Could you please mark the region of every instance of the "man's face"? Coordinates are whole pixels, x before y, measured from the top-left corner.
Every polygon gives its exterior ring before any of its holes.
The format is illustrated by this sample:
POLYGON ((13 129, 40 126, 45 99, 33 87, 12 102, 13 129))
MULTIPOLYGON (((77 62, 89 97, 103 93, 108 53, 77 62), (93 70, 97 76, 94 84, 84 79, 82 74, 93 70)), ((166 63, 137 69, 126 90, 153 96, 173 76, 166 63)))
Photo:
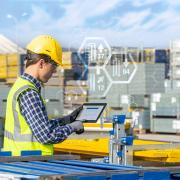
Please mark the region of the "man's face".
POLYGON ((57 73, 56 72, 57 65, 53 63, 48 62, 44 62, 43 61, 42 66, 40 73, 40 81, 44 83, 48 82, 48 80, 52 77, 53 73, 57 73))

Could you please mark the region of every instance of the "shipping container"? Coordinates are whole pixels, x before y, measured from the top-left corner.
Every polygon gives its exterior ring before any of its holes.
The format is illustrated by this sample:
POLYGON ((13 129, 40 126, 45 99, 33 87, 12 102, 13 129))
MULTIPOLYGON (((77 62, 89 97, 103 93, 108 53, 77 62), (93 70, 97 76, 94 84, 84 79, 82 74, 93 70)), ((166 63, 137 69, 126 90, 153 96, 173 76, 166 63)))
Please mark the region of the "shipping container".
POLYGON ((59 117, 63 115, 64 107, 64 105, 63 88, 59 86, 44 86, 46 87, 42 88, 41 92, 44 99, 45 99, 46 105, 48 116, 50 118, 55 118, 59 117))
POLYGON ((67 86, 88 86, 88 81, 86 80, 82 81, 84 80, 76 81, 78 80, 70 80, 68 81, 64 81, 64 85, 67 86))
POLYGON ((151 132, 169 133, 178 133, 179 135, 180 131, 180 119, 170 118, 160 117, 162 118, 152 118, 151 121, 151 132))
MULTIPOLYGON (((101 97, 106 96, 108 100, 112 105, 116 107, 120 105, 120 95, 126 94, 127 95, 132 95, 130 94, 137 95, 143 95, 155 93, 163 93, 165 90, 164 84, 165 78, 165 68, 164 63, 159 63, 157 64, 136 64, 136 70, 133 76, 132 77, 131 81, 128 81, 128 76, 126 76, 123 80, 123 77, 115 76, 113 76, 114 72, 113 74, 114 69, 113 65, 107 65, 107 71, 111 77, 113 81, 112 85, 109 87, 110 82, 102 71, 99 73, 96 72, 96 69, 89 69, 88 77, 89 91, 89 96, 96 97, 101 97)), ((127 68, 131 69, 135 66, 133 64, 129 64, 127 68)))
POLYGON ((73 69, 65 69, 64 74, 64 79, 67 80, 80 80, 84 81, 88 79, 88 68, 84 67, 86 66, 75 64, 77 65, 73 65, 72 68, 73 69))
POLYGON ((167 63, 168 64, 170 60, 170 55, 169 50, 163 49, 156 49, 155 52, 155 63, 167 63))
POLYGON ((7 61, 6 58, 7 60, 7 55, 1 55, 0 53, 0 67, 4 67, 7 66, 7 61))
POLYGON ((177 119, 180 115, 180 95, 179 93, 169 92, 167 93, 157 94, 153 94, 151 98, 151 111, 152 117, 155 117, 174 118, 176 117, 177 119))
POLYGON ((180 40, 173 40, 175 41, 171 41, 170 44, 170 48, 175 51, 179 51, 180 47, 180 40))
POLYGON ((172 74, 171 72, 172 78, 173 79, 180 80, 180 66, 172 66, 171 70, 172 74))
POLYGON ((170 64, 169 63, 165 63, 165 78, 168 79, 170 78, 170 64))
POLYGON ((134 128, 136 128, 140 130, 142 129, 145 130, 150 130, 150 109, 144 109, 140 111, 137 110, 132 112, 132 114, 131 114, 133 122, 134 128))
POLYGON ((71 57, 72 52, 68 51, 67 52, 63 52, 62 55, 62 60, 63 68, 66 69, 71 69, 72 68, 72 64, 71 57))
POLYGON ((129 104, 130 108, 150 108, 150 96, 148 95, 129 95, 129 104))
POLYGON ((88 68, 85 67, 80 65, 75 65, 77 66, 73 66, 74 76, 75 80, 83 80, 83 81, 88 79, 88 68))
POLYGON ((23 57, 26 55, 22 54, 9 54, 7 55, 0 55, 0 79, 6 79, 10 78, 10 79, 14 78, 14 79, 18 76, 22 74, 24 70, 24 62, 23 57))
POLYGON ((155 49, 153 48, 144 48, 143 53, 143 58, 145 63, 155 63, 155 49))
POLYGON ((64 79, 65 81, 74 80, 74 73, 72 69, 65 69, 64 72, 64 79))
POLYGON ((88 64, 89 54, 86 52, 82 53, 76 52, 72 52, 71 58, 72 60, 72 64, 75 65, 82 65, 87 66, 88 64))
POLYGON ((109 108, 106 113, 107 115, 106 119, 108 120, 106 121, 112 121, 114 115, 126 115, 126 119, 131 119, 132 117, 130 112, 128 112, 128 108, 126 107, 122 108, 109 108))
POLYGON ((110 62, 108 64, 114 65, 118 64, 122 64, 123 62, 127 61, 131 63, 131 62, 135 62, 138 63, 142 61, 141 52, 142 51, 138 48, 124 48, 120 47, 122 48, 112 50, 112 55, 110 59, 110 62))
POLYGON ((67 104, 74 106, 72 105, 79 105, 77 104, 81 105, 82 105, 82 104, 87 102, 87 96, 86 95, 72 94, 68 94, 64 95, 64 104, 68 105, 67 104))

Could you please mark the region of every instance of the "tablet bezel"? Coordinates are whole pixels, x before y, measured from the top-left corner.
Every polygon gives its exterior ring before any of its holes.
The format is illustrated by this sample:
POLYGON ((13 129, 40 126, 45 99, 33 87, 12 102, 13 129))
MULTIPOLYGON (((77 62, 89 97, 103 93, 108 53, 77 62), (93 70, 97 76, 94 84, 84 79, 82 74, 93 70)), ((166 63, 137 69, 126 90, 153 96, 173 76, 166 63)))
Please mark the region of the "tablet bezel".
MULTIPOLYGON (((83 106, 103 106, 103 107, 96 119, 97 120, 87 120, 87 119, 83 121, 84 120, 78 120, 80 121, 88 123, 96 123, 104 110, 107 104, 108 103, 84 103, 83 106)), ((76 121, 77 119, 81 112, 80 112, 76 118, 76 121)), ((83 109, 82 110, 83 112, 83 109)))

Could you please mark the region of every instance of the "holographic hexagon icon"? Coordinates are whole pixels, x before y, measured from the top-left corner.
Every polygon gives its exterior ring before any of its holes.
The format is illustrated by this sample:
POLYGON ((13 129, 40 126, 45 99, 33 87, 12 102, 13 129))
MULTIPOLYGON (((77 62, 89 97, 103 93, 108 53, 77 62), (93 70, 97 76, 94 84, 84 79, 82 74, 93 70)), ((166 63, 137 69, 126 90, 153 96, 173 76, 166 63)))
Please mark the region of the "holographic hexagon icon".
POLYGON ((79 56, 82 60, 83 63, 83 59, 81 58, 81 54, 83 53, 87 53, 89 58, 88 60, 88 64, 84 64, 90 66, 100 66, 100 67, 104 66, 108 63, 110 58, 111 58, 111 49, 109 45, 104 38, 100 37, 86 37, 83 41, 78 51, 79 55, 79 56))
POLYGON ((108 78, 112 79, 112 83, 117 84, 129 84, 132 80, 137 70, 137 66, 134 60, 132 55, 129 52, 129 54, 121 59, 114 58, 113 61, 111 59, 111 64, 106 65, 105 67, 105 71, 107 71, 108 76, 111 76, 108 78))
POLYGON ((98 69, 95 67, 91 67, 89 68, 88 81, 88 97, 105 97, 107 94, 112 85, 112 81, 107 74, 107 72, 102 68, 98 69))

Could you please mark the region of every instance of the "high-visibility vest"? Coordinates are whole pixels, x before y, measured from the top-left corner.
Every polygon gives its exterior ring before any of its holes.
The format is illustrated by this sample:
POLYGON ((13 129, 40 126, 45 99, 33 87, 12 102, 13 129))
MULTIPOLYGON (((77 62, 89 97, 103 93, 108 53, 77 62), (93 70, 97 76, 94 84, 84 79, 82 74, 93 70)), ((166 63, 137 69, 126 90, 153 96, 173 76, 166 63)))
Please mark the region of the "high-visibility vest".
MULTIPOLYGON (((53 145, 51 144, 42 144, 37 141, 30 128, 20 111, 18 100, 20 94, 28 89, 33 89, 39 93, 38 89, 35 86, 35 85, 28 81, 19 77, 11 89, 8 95, 7 101, 5 125, 4 136, 4 146, 3 150, 6 151, 11 151, 13 156, 20 156, 22 151, 27 151, 40 150, 42 151, 42 155, 53 155, 53 145)), ((43 104, 44 102, 41 96, 43 104)))

